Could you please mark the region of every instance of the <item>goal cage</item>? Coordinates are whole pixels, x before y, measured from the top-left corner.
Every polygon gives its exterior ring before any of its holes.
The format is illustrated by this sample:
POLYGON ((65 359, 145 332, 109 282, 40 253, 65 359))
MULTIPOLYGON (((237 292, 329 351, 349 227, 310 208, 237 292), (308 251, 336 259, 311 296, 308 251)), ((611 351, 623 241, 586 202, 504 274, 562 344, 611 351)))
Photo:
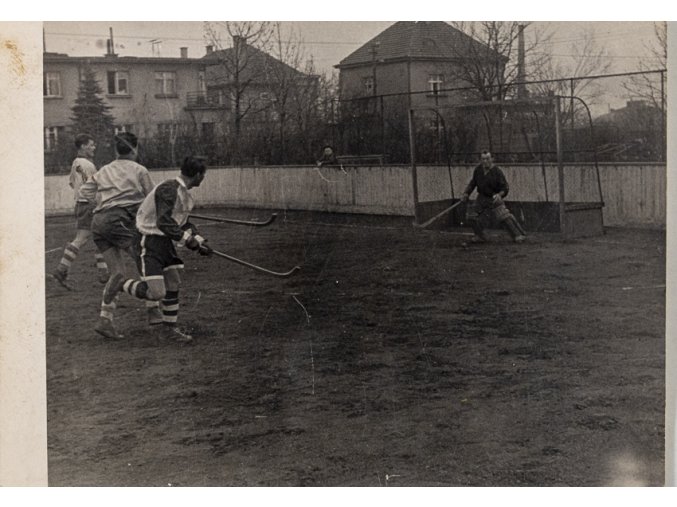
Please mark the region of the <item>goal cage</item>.
MULTIPOLYGON (((443 106, 410 108, 408 113, 410 156, 415 222, 420 224, 446 209, 460 199, 483 150, 491 151, 494 162, 505 174, 511 189, 505 203, 527 232, 557 232, 568 238, 603 234, 603 198, 599 167, 594 146, 594 130, 589 108, 579 97, 550 95, 546 97, 443 106), (573 123, 577 128, 568 128, 573 123)), ((435 223, 436 229, 465 225, 466 205, 461 205, 435 223)))

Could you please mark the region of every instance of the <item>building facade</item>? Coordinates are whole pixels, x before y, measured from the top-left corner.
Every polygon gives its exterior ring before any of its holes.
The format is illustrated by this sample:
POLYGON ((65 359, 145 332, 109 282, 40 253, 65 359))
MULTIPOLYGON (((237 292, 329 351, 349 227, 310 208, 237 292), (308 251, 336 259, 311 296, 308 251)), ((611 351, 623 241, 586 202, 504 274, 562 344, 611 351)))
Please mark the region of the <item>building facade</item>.
POLYGON ((160 165, 175 164, 182 151, 199 151, 215 159, 227 155, 227 145, 238 113, 237 126, 268 125, 277 119, 277 99, 280 92, 279 73, 272 70, 283 66, 293 78, 295 86, 315 86, 319 78, 300 73, 241 41, 234 41, 253 55, 247 69, 236 79, 227 69, 226 63, 234 48, 218 51, 207 45, 205 54, 198 58, 189 58, 187 48, 182 48, 178 57, 129 57, 109 53, 102 56, 76 57, 55 53, 43 53, 44 145, 46 166, 54 171, 69 165, 73 147, 67 146, 78 127, 72 124, 72 111, 85 68, 91 68, 102 91, 102 97, 115 121, 115 132, 134 132, 143 142, 147 160, 160 165))

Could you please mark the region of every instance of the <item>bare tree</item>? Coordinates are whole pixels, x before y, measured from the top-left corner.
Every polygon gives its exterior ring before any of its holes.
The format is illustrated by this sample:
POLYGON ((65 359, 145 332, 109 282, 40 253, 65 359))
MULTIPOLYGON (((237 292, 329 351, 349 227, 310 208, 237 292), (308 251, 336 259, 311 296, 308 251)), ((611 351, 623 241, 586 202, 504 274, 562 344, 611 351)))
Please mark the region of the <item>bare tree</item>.
POLYGON ((624 88, 633 96, 650 103, 653 107, 663 110, 666 103, 666 98, 665 73, 650 72, 664 70, 667 68, 667 52, 668 48, 667 31, 667 22, 657 22, 653 24, 655 37, 651 44, 645 45, 645 50, 647 54, 648 58, 642 60, 639 65, 639 69, 648 73, 640 75, 633 76, 624 84, 624 88))
POLYGON ((536 83, 530 86, 532 93, 543 96, 551 94, 582 97, 586 102, 594 103, 603 92, 598 80, 584 79, 590 76, 604 74, 610 71, 612 64, 607 50, 598 44, 592 27, 584 24, 579 37, 569 46, 567 55, 557 55, 550 49, 544 49, 547 45, 542 47, 539 57, 536 62, 529 61, 529 66, 533 69, 531 73, 534 80, 557 80, 548 82, 536 83))
POLYGON ((277 125, 279 145, 279 162, 284 164, 286 160, 287 126, 289 119, 291 98, 294 92, 307 86, 310 76, 303 75, 300 71, 304 54, 302 42, 298 34, 292 29, 285 39, 282 34, 281 25, 278 21, 273 28, 273 36, 272 53, 276 60, 267 60, 266 71, 273 96, 271 108, 274 112, 277 125))
MULTIPOLYGON (((532 26, 532 23, 518 22, 484 21, 486 22, 451 22, 453 26, 468 36, 464 43, 457 46, 456 55, 459 79, 476 90, 480 100, 490 101, 495 100, 503 100, 508 96, 516 93, 517 89, 514 85, 519 79, 528 79, 529 75, 520 76, 518 56, 518 44, 520 31, 532 26)), ((525 39, 525 57, 530 57, 535 64, 540 55, 532 55, 539 46, 551 36, 545 29, 532 30, 531 36, 525 39)))
POLYGON ((232 105, 231 122, 233 126, 232 148, 235 160, 239 160, 239 149, 243 118, 257 109, 259 103, 248 91, 252 85, 265 80, 265 69, 261 62, 261 51, 267 49, 271 36, 271 23, 262 21, 260 22, 244 21, 242 22, 207 22, 204 26, 206 39, 214 48, 214 60, 216 64, 208 69, 208 86, 224 89, 229 95, 232 105))

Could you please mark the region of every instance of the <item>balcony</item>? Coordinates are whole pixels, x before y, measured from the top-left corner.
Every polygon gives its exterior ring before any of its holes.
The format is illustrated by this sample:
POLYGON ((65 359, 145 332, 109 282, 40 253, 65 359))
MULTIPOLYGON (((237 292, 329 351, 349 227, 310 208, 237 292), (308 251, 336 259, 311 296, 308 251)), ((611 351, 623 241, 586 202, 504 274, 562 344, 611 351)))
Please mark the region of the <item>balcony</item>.
POLYGON ((186 109, 229 109, 230 105, 229 103, 222 93, 218 90, 212 91, 187 92, 187 96, 186 109))

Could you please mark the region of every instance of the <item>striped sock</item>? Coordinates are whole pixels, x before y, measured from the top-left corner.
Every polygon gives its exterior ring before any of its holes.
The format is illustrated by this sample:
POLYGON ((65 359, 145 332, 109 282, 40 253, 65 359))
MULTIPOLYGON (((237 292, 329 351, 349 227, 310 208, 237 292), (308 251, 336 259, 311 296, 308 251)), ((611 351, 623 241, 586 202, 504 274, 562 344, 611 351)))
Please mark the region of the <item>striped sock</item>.
POLYGON ((146 294, 148 290, 148 284, 144 281, 129 279, 124 282, 122 290, 130 295, 141 299, 145 299, 146 294))
POLYGON ((98 253, 95 254, 96 263, 96 267, 101 270, 108 270, 107 265, 102 254, 98 253))
POLYGON ((116 299, 109 304, 105 304, 102 300, 101 307, 100 316, 113 322, 113 315, 116 308, 116 299))
POLYGON ((68 273, 72 263, 75 260, 79 253, 79 249, 72 243, 68 243, 65 248, 63 255, 58 268, 61 271, 68 273))
POLYGON ((161 308, 163 315, 163 323, 166 325, 175 325, 177 321, 179 307, 178 290, 176 291, 167 291, 164 298, 161 303, 161 308))
POLYGON ((145 301, 145 305, 147 309, 154 308, 159 308, 160 303, 159 301, 147 300, 145 301))

